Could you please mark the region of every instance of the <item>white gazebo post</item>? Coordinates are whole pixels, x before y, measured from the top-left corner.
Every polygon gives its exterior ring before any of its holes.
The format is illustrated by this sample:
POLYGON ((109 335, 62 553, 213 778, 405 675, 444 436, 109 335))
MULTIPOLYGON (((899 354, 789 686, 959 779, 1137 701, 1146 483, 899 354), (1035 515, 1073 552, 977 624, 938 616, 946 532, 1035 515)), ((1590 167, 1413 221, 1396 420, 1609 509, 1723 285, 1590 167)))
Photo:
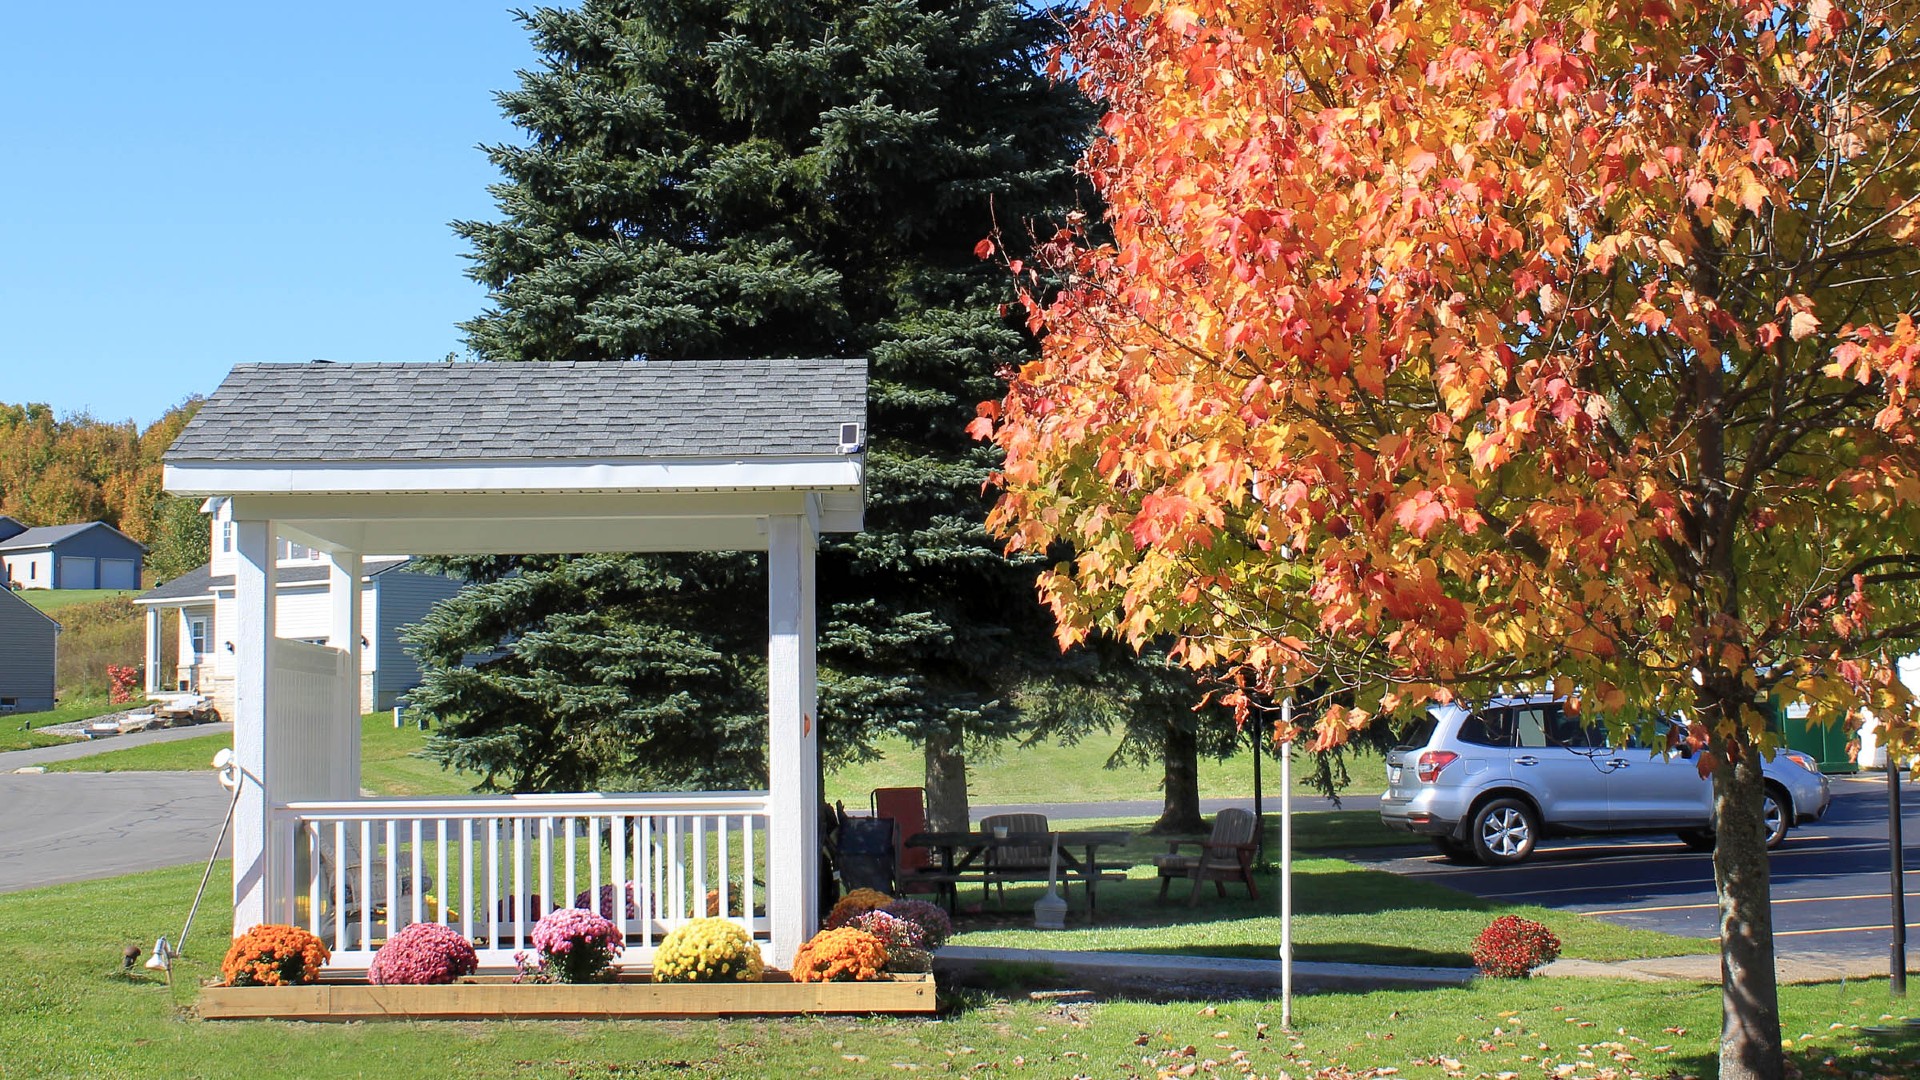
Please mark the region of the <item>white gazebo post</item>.
POLYGON ((330 629, 328 645, 345 653, 342 700, 346 715, 341 718, 340 736, 333 750, 337 764, 332 774, 337 790, 330 792, 330 798, 351 799, 359 797, 361 775, 360 716, 363 652, 361 643, 364 632, 363 620, 362 555, 357 551, 339 551, 331 554, 329 575, 330 629))
POLYGON ((274 666, 270 652, 276 629, 276 536, 273 522, 263 520, 235 520, 236 572, 235 576, 236 624, 230 645, 235 651, 235 691, 234 748, 240 786, 234 811, 233 842, 234 925, 236 934, 268 920, 268 881, 284 882, 288 868, 269 868, 277 846, 269 843, 270 807, 268 760, 269 706, 274 666))
POLYGON ((815 531, 808 515, 779 515, 768 518, 769 646, 769 895, 780 903, 770 905, 773 964, 788 968, 798 947, 810 937, 818 921, 819 819, 815 583, 815 531))
POLYGON ((162 687, 159 675, 165 659, 161 654, 163 644, 161 614, 159 607, 149 606, 145 612, 146 657, 145 690, 148 695, 156 694, 162 687))

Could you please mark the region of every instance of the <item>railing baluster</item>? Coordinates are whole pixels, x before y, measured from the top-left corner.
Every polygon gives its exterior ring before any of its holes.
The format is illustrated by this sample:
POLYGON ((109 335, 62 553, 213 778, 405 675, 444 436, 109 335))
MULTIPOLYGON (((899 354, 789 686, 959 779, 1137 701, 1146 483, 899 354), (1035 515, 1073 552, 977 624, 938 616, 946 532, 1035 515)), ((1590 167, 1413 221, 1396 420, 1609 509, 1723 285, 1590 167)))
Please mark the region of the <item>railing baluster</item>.
POLYGON ((731 864, 729 815, 720 815, 717 819, 719 827, 718 837, 719 849, 718 867, 719 879, 717 884, 718 896, 718 916, 725 918, 730 916, 730 888, 731 864))
POLYGON ((743 819, 743 873, 741 886, 742 892, 742 916, 749 931, 749 935, 753 937, 755 892, 754 884, 756 869, 755 848, 756 827, 759 820, 758 815, 743 819))
POLYGON ((423 878, 422 851, 422 819, 416 815, 411 822, 411 839, 410 866, 411 882, 408 891, 411 897, 409 917, 410 922, 423 922, 423 912, 425 885, 423 878))
POLYGON ((639 898, 642 922, 642 944, 644 948, 652 949, 655 921, 658 916, 658 890, 655 882, 656 862, 653 858, 652 816, 640 817, 636 847, 641 865, 636 871, 636 880, 644 883, 639 898))
POLYGON ((371 951, 371 915, 374 904, 372 893, 372 861, 375 856, 372 843, 371 819, 362 819, 360 831, 360 852, 357 861, 360 872, 360 885, 358 899, 360 911, 360 930, 357 945, 360 950, 371 951))
POLYGON ((489 817, 486 822, 486 865, 485 869, 487 902, 486 915, 488 930, 488 938, 491 948, 501 949, 499 925, 500 917, 499 892, 499 843, 498 834, 499 818, 489 817))
POLYGON ((546 898, 550 907, 557 907, 570 902, 570 896, 565 898, 556 898, 553 893, 552 856, 552 830, 553 820, 551 816, 544 816, 539 819, 538 836, 540 887, 541 894, 546 898))
POLYGON ((346 848, 345 839, 345 822, 337 817, 333 822, 333 841, 332 869, 334 896, 334 949, 344 951, 347 943, 347 877, 349 868, 345 863, 346 848))
POLYGON ((705 916, 709 913, 707 903, 706 835, 707 819, 705 814, 692 817, 694 849, 692 860, 694 878, 693 903, 697 916, 705 916))
POLYGON ((511 819, 513 826, 513 885, 516 925, 515 948, 525 948, 528 938, 528 912, 532 905, 527 882, 527 867, 525 847, 526 819, 521 815, 511 819))
POLYGON ((614 814, 609 819, 610 874, 613 896, 612 906, 614 910, 611 914, 603 913, 603 917, 610 918, 615 924, 624 943, 628 927, 625 898, 626 862, 624 815, 614 814))
POLYGON ((435 921, 442 925, 448 925, 447 912, 454 893, 448 874, 448 855, 449 843, 446 817, 435 818, 435 831, 438 875, 435 884, 437 895, 437 908, 435 921))
POLYGON ((577 818, 570 813, 565 819, 564 839, 565 855, 565 871, 564 875, 566 894, 570 897, 577 895, 577 879, 576 824, 577 818))
POLYGON ((688 917, 687 882, 683 842, 685 833, 685 818, 675 814, 671 819, 673 825, 669 837, 670 861, 675 918, 683 921, 688 917))
POLYGON ((308 877, 309 931, 317 937, 321 934, 321 848, 318 823, 310 821, 295 821, 295 827, 303 830, 307 838, 309 871, 308 877))
POLYGON ((600 847, 600 818, 596 815, 587 817, 589 832, 589 888, 590 905, 597 910, 599 906, 599 898, 602 881, 602 873, 600 847))
POLYGON ((459 911, 461 915, 463 936, 471 940, 473 936, 474 879, 473 864, 472 819, 463 816, 460 820, 461 832, 461 854, 462 882, 459 911))

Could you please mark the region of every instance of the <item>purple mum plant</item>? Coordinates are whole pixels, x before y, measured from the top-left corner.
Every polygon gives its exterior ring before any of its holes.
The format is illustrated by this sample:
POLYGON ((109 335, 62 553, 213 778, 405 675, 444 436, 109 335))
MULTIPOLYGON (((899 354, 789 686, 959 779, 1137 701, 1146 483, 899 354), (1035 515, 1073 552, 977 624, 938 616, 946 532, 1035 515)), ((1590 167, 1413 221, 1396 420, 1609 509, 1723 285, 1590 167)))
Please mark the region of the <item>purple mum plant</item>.
POLYGON ((926 901, 911 899, 899 899, 885 905, 881 910, 888 914, 911 922, 920 928, 924 936, 924 943, 921 947, 931 950, 938 949, 955 932, 950 918, 940 906, 926 901))
MULTIPOLYGON (((582 890, 574 899, 572 907, 593 911, 604 918, 613 919, 617 885, 608 884, 600 887, 596 892, 591 888, 582 890)), ((625 916, 630 921, 639 919, 633 884, 629 881, 625 886, 625 916)))
POLYGON ((613 961, 624 949, 619 929, 610 921, 582 908, 557 908, 542 918, 533 928, 532 939, 539 958, 539 966, 556 981, 567 983, 608 981, 613 961))
POLYGON ((421 985, 450 983, 477 970, 477 956, 471 943, 455 930, 436 923, 415 923, 405 927, 391 937, 377 952, 369 968, 368 981, 375 985, 421 985))
POLYGON ((925 947, 926 933, 919 925, 907 919, 876 909, 856 917, 846 925, 868 932, 878 938, 890 948, 920 949, 925 947))

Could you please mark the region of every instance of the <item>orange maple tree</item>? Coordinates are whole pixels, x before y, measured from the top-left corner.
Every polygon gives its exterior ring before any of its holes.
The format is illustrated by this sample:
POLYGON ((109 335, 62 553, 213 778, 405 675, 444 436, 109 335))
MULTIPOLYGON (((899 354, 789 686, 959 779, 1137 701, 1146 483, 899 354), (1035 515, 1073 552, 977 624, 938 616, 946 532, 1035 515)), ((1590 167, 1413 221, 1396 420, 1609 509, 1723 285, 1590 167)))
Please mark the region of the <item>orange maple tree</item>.
POLYGON ((1059 66, 1107 108, 1084 165, 1108 203, 1104 231, 1074 220, 1017 273, 1044 350, 973 425, 1006 455, 993 524, 1017 551, 1072 550, 1041 586, 1067 644, 1102 630, 1142 645, 1170 637, 1184 662, 1225 674, 1242 709, 1314 681, 1351 697, 1319 711, 1315 741, 1329 746, 1383 715, 1501 687, 1553 688, 1618 731, 1658 712, 1688 716, 1715 790, 1725 987, 1722 1077, 1779 1077, 1782 1067, 1761 814, 1768 702, 1845 722, 1871 709, 1896 753, 1913 747, 1912 700, 1893 664, 1920 639, 1920 455, 1911 386, 1920 356, 1920 86, 1915 3, 1460 0, 1093 0, 1059 66))

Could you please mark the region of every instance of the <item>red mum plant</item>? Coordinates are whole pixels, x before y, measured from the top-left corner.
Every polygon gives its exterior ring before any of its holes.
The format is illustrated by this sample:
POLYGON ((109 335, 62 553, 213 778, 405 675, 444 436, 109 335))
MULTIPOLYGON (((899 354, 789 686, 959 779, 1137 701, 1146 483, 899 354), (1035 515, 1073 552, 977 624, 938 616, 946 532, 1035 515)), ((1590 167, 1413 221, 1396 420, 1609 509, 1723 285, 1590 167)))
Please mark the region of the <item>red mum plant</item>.
POLYGON ((1529 976, 1533 970, 1556 959, 1560 955, 1561 941, 1543 924, 1515 916, 1503 916, 1488 926, 1475 941, 1472 952, 1475 963, 1486 976, 1504 978, 1523 978, 1529 976))
POLYGON ((375 985, 425 985, 450 983, 477 970, 477 956, 471 943, 455 930, 436 923, 414 923, 403 928, 378 950, 369 968, 368 981, 375 985))

